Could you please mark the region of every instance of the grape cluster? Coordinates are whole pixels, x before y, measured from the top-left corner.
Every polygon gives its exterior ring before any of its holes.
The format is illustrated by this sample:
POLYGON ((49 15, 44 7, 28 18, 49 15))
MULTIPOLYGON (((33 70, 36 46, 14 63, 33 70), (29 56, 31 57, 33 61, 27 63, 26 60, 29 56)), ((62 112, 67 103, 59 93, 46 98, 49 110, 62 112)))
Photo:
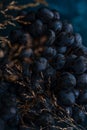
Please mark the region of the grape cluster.
POLYGON ((23 11, 18 14, 20 16, 19 23, 20 27, 10 32, 9 36, 10 44, 1 43, 0 48, 0 62, 1 60, 0 69, 0 80, 1 78, 0 85, 0 130, 43 130, 41 129, 48 130, 60 130, 65 127, 76 126, 82 125, 82 129, 85 124, 86 115, 87 109, 87 48, 83 44, 81 35, 78 33, 74 33, 72 25, 66 21, 61 21, 59 12, 56 10, 52 10, 48 8, 44 7, 37 10, 37 12, 31 11, 29 12, 23 11))

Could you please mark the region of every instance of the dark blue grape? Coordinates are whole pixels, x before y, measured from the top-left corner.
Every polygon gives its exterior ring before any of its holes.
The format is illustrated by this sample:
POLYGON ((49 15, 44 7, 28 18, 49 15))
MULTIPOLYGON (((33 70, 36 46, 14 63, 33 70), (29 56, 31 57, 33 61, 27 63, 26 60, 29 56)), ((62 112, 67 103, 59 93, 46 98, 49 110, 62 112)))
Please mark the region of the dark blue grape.
POLYGON ((76 33, 75 36, 75 46, 78 47, 82 46, 82 38, 80 34, 78 33, 76 33))
POLYGON ((71 63, 71 66, 70 66, 73 72, 77 74, 81 74, 85 72, 87 69, 87 65, 86 58, 82 56, 81 56, 77 58, 71 63))
MULTIPOLYGON (((32 41, 32 39, 30 35, 31 34, 25 33, 23 33, 18 39, 17 43, 24 45, 28 44, 32 41), (29 41, 30 41, 30 42, 29 43, 29 41)), ((29 45, 29 46, 30 46, 31 45, 29 45)))
POLYGON ((59 100, 62 102, 60 103, 66 106, 72 106, 75 102, 75 97, 73 92, 60 91, 58 95, 56 96, 58 96, 58 100, 59 100))
POLYGON ((52 77, 56 74, 56 70, 52 67, 50 66, 49 65, 44 73, 45 77, 52 77))
POLYGON ((63 72, 60 76, 58 80, 58 86, 60 86, 60 89, 70 89, 75 87, 76 85, 76 79, 74 75, 68 72, 63 72))
POLYGON ((59 46, 71 46, 74 42, 75 39, 73 35, 69 33, 63 32, 60 34, 60 38, 59 36, 57 40, 56 39, 56 44, 59 46))
POLYGON ((77 87, 80 89, 86 89, 87 87, 87 74, 85 73, 83 74, 79 76, 78 75, 77 82, 77 87))
POLYGON ((52 10, 52 11, 54 15, 53 19, 58 20, 60 19, 60 15, 58 11, 56 10, 52 10))
POLYGON ((56 56, 57 53, 55 48, 50 47, 46 47, 43 53, 44 53, 44 57, 48 58, 46 59, 51 59, 56 56))
POLYGON ((52 64, 55 69, 58 70, 62 69, 64 67, 65 63, 66 59, 65 61, 65 56, 62 54, 57 54, 57 55, 53 60, 52 64))
POLYGON ((66 58, 66 62, 65 67, 68 71, 69 70, 71 65, 72 65, 72 63, 77 57, 77 55, 71 54, 72 55, 68 55, 66 58))
POLYGON ((63 47, 58 47, 57 50, 57 52, 63 54, 67 51, 67 47, 65 46, 61 46, 63 47))
POLYGON ((63 24, 63 31, 64 31, 68 33, 72 33, 73 32, 73 28, 72 24, 65 22, 63 24))
POLYGON ((79 46, 81 47, 75 49, 75 47, 73 50, 76 55, 81 56, 87 56, 87 47, 86 47, 83 45, 79 46))
POLYGON ((29 29, 30 34, 35 37, 38 37, 42 35, 44 31, 44 29, 43 22, 41 20, 37 19, 34 23, 30 24, 29 29))
POLYGON ((53 19, 54 15, 54 14, 50 9, 46 8, 40 8, 37 13, 37 17, 41 19, 42 21, 46 23, 53 19))
POLYGON ((62 27, 62 23, 63 22, 57 20, 49 22, 49 28, 55 31, 56 32, 57 31, 61 31, 62 27))
POLYGON ((66 57, 66 62, 69 63, 73 62, 77 57, 77 55, 73 54, 71 54, 66 57))
POLYGON ((85 47, 84 45, 82 46, 80 51, 81 55, 87 56, 87 47, 85 47))
POLYGON ((38 71, 42 71, 46 69, 48 64, 47 59, 46 59, 42 57, 40 58, 35 62, 37 72, 38 71))
POLYGON ((78 98, 78 103, 84 105, 86 105, 87 103, 87 91, 83 91, 82 94, 81 92, 78 98))
POLYGON ((75 39, 73 35, 69 34, 68 33, 65 39, 64 39, 67 46, 71 46, 74 42, 74 38, 75 39))
POLYGON ((80 125, 84 123, 86 116, 84 112, 84 111, 81 110, 77 108, 73 108, 73 114, 72 114, 75 121, 80 124, 80 125))
POLYGON ((33 56, 33 50, 30 48, 26 48, 28 49, 23 49, 20 56, 22 58, 29 58, 33 56))
POLYGON ((56 36, 54 31, 52 30, 48 30, 47 35, 48 39, 46 43, 47 46, 49 46, 53 44, 55 40, 56 36))
POLYGON ((75 96, 76 100, 78 98, 80 93, 79 89, 74 89, 73 92, 75 96))

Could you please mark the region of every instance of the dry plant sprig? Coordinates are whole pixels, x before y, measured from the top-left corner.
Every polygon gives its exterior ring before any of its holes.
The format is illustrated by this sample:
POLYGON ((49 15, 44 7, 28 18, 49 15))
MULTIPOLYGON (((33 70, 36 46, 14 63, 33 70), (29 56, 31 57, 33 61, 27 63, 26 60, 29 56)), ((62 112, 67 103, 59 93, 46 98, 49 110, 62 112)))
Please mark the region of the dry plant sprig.
POLYGON ((35 2, 26 4, 24 5, 17 5, 17 2, 13 1, 10 3, 9 4, 6 8, 5 10, 1 10, 0 13, 4 15, 3 16, 7 19, 9 19, 4 21, 5 22, 0 23, 0 29, 6 29, 6 26, 9 25, 16 26, 14 23, 14 21, 16 21, 26 24, 31 24, 23 21, 18 20, 20 19, 20 16, 14 17, 12 15, 8 15, 7 12, 7 11, 12 10, 18 10, 19 11, 29 7, 35 7, 41 5, 39 4, 43 4, 47 5, 47 2, 44 0, 35 0, 35 2))
POLYGON ((5 11, 12 10, 20 10, 30 7, 35 7, 41 4, 47 5, 47 2, 44 0, 35 0, 35 2, 34 3, 30 3, 23 5, 17 5, 16 6, 17 2, 13 1, 9 4, 5 10, 5 11))

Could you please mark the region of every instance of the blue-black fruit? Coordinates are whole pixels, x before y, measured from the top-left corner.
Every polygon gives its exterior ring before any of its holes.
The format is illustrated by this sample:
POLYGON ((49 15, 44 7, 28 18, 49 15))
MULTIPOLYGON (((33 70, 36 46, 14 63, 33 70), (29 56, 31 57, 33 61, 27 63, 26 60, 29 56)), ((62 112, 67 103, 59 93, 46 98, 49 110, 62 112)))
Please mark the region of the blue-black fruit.
POLYGON ((68 33, 72 33, 73 32, 73 28, 72 24, 65 22, 63 24, 63 31, 64 31, 68 33))
POLYGON ((75 104, 75 96, 73 92, 69 91, 70 92, 64 91, 63 90, 59 92, 57 96, 58 96, 58 100, 60 100, 62 105, 69 106, 71 106, 75 104))
POLYGON ((74 107, 73 110, 73 114, 72 115, 74 120, 81 125, 82 124, 83 124, 86 118, 86 116, 83 110, 81 110, 78 108, 74 107))
POLYGON ((44 53, 44 57, 48 58, 46 59, 51 59, 55 57, 57 53, 55 48, 50 47, 46 47, 43 53, 44 53))
POLYGON ((53 14, 54 14, 54 18, 52 19, 56 20, 59 20, 60 19, 60 15, 58 11, 56 10, 52 10, 53 14))
POLYGON ((38 59, 35 63, 36 67, 36 71, 42 71, 46 69, 48 64, 47 59, 42 57, 38 59))
POLYGON ((50 20, 52 20, 54 16, 54 14, 50 9, 46 8, 40 8, 37 13, 37 17, 41 19, 44 23, 50 22, 50 20))
POLYGON ((87 74, 85 73, 83 74, 79 76, 78 75, 77 82, 77 88, 82 89, 87 89, 87 74))
POLYGON ((81 92, 78 98, 78 103, 85 105, 87 104, 87 91, 83 91, 82 94, 81 92))
POLYGON ((31 24, 30 23, 29 30, 30 34, 34 37, 38 37, 42 35, 44 31, 44 29, 43 22, 39 19, 36 20, 36 21, 31 24))
POLYGON ((49 22, 49 28, 55 31, 56 32, 57 31, 61 31, 62 27, 62 23, 63 22, 57 20, 49 22))
POLYGON ((65 62, 66 60, 64 55, 62 54, 58 54, 54 57, 53 62, 54 63, 52 63, 54 68, 57 70, 59 70, 63 68, 65 64, 65 62))
POLYGON ((75 36, 75 41, 74 45, 75 47, 79 47, 82 46, 82 38, 80 34, 78 33, 76 33, 75 36))
POLYGON ((86 58, 84 56, 81 56, 77 57, 73 62, 72 61, 70 66, 72 71, 76 74, 83 74, 87 69, 87 65, 86 58))
POLYGON ((58 79, 58 83, 57 81, 58 86, 60 86, 60 89, 71 89, 75 87, 76 85, 76 79, 74 75, 68 72, 63 72, 58 79))
POLYGON ((61 46, 63 47, 58 47, 57 50, 57 52, 63 54, 67 51, 67 47, 65 46, 61 46))

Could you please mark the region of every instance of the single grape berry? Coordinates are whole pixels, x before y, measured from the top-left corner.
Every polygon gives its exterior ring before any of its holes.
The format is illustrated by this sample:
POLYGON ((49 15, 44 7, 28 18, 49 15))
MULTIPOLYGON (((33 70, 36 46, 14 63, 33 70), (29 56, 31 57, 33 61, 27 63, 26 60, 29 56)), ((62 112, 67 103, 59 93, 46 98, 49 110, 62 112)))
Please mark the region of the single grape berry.
POLYGON ((83 46, 82 45, 82 38, 80 34, 78 33, 76 33, 75 36, 75 42, 74 46, 77 47, 83 46))
POLYGON ((42 71, 46 69, 48 64, 47 59, 46 59, 42 57, 38 59, 35 63, 37 69, 35 70, 39 71, 42 71))
POLYGON ((75 102, 75 97, 73 92, 70 92, 64 91, 63 90, 59 92, 57 96, 58 96, 58 99, 62 102, 60 103, 66 106, 72 106, 75 102))
POLYGON ((73 107, 73 114, 72 115, 75 121, 80 124, 83 124, 85 120, 86 116, 84 112, 85 111, 80 110, 80 109, 75 107, 74 109, 73 107))
POLYGON ((87 103, 87 91, 83 91, 82 94, 81 92, 78 98, 78 103, 84 105, 86 105, 87 103))
POLYGON ((23 49, 20 55, 20 56, 22 59, 25 58, 29 58, 33 56, 33 50, 30 48, 26 48, 28 49, 23 49))
POLYGON ((55 20, 59 20, 60 19, 60 15, 58 11, 56 10, 52 10, 52 11, 54 15, 53 19, 55 20))
POLYGON ((42 35, 44 33, 44 29, 43 22, 39 19, 36 20, 36 21, 31 24, 30 23, 29 30, 30 34, 34 37, 38 37, 42 35))
POLYGON ((73 32, 73 28, 72 24, 65 22, 63 24, 63 31, 68 33, 72 33, 73 32))
POLYGON ((62 27, 62 22, 60 21, 54 20, 56 21, 51 21, 49 24, 49 28, 55 31, 56 32, 57 31, 61 31, 62 27))
POLYGON ((52 66, 48 66, 45 71, 44 74, 46 78, 53 77, 55 76, 56 72, 56 71, 52 66))
POLYGON ((85 73, 83 74, 79 76, 78 75, 77 82, 77 87, 80 89, 87 89, 87 74, 85 73))
POLYGON ((74 47, 73 49, 74 53, 78 56, 87 56, 87 47, 86 47, 83 45, 81 45, 78 49, 76 46, 76 50, 74 47))
POLYGON ((52 64, 55 69, 58 70, 62 69, 64 67, 65 63, 66 60, 64 55, 62 54, 57 54, 54 58, 52 64))
POLYGON ((37 13, 37 17, 41 19, 44 23, 46 23, 53 19, 54 15, 54 14, 50 9, 46 8, 40 8, 37 13))
POLYGON ((43 53, 44 53, 44 57, 48 58, 46 59, 51 59, 55 57, 57 53, 55 48, 50 47, 46 47, 43 53))
POLYGON ((64 32, 61 32, 60 37, 57 38, 56 43, 58 46, 69 46, 73 45, 75 39, 73 35, 73 34, 68 33, 64 32))
POLYGON ((65 46, 61 46, 63 47, 57 47, 57 51, 58 53, 63 54, 67 51, 67 47, 65 46))
POLYGON ((61 90, 62 89, 71 89, 75 87, 76 85, 76 79, 74 75, 68 72, 64 72, 59 76, 58 81, 57 83, 61 90))
POLYGON ((72 62, 71 63, 70 68, 71 66, 71 70, 76 74, 80 74, 84 73, 87 69, 87 65, 86 58, 84 56, 80 56, 78 57, 72 62))

